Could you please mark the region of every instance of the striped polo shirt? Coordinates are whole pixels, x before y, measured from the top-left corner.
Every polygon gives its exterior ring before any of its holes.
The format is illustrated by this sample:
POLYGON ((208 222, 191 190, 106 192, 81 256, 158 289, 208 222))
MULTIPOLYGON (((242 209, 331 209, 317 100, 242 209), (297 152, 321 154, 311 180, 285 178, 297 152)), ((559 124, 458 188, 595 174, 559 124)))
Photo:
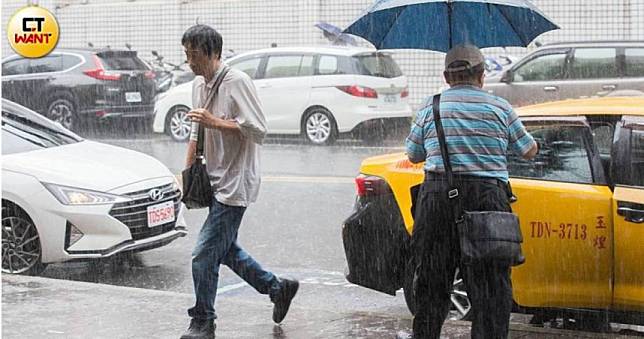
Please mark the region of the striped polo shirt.
MULTIPOLYGON (((508 181, 507 160, 506 156, 509 150, 513 151, 522 156, 530 150, 535 142, 533 138, 526 130, 516 113, 508 102, 477 87, 466 85, 459 85, 442 92, 440 103, 440 114, 446 138, 451 165, 454 173, 492 178, 508 181)), ((434 122, 431 100, 430 104, 419 111, 406 140, 406 148, 409 159, 415 163, 425 161, 425 171, 444 173, 444 168, 434 122)))

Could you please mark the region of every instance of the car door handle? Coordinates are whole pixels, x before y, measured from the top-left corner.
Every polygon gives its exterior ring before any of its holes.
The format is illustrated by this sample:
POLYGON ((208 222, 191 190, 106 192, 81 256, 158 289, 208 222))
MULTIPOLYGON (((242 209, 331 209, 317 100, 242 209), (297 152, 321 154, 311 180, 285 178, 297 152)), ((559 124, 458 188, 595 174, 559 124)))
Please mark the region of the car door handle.
POLYGON ((272 86, 269 84, 261 84, 257 87, 262 88, 269 88, 272 86))
POLYGON ((547 86, 543 87, 543 90, 547 92, 553 92, 558 90, 558 87, 556 86, 547 86))
POLYGON ((626 221, 627 221, 635 223, 644 223, 644 210, 640 210, 627 207, 619 207, 617 211, 620 216, 624 216, 626 221))
POLYGON ((607 90, 612 91, 616 89, 618 87, 615 85, 611 84, 609 85, 603 85, 602 88, 603 90, 607 90))

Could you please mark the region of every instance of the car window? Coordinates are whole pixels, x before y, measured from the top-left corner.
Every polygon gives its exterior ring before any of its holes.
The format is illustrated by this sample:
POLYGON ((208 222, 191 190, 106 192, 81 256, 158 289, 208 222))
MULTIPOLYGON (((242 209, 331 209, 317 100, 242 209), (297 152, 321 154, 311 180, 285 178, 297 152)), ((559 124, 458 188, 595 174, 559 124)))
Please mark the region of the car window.
POLYGON ((630 143, 631 147, 630 152, 630 178, 628 178, 629 182, 622 183, 624 184, 638 186, 644 186, 644 130, 638 129, 634 129, 631 134, 630 143))
POLYGON ((595 124, 592 124, 591 127, 593 137, 593 141, 601 155, 610 155, 614 134, 614 125, 607 123, 599 123, 595 124))
POLYGON ((3 109, 2 114, 2 154, 10 154, 30 151, 38 149, 54 147, 79 142, 81 139, 48 121, 45 125, 29 118, 29 116, 3 109))
POLYGON ((314 57, 309 55, 305 55, 302 59, 301 65, 299 71, 299 75, 302 76, 312 76, 314 73, 314 57))
POLYGON ((13 75, 26 74, 27 72, 29 60, 27 59, 20 58, 18 59, 14 59, 3 63, 2 68, 2 74, 5 76, 13 75))
POLYGON ((80 57, 73 55, 63 55, 62 57, 63 69, 66 70, 77 65, 83 61, 80 57))
POLYGON ((387 78, 392 78, 402 76, 402 72, 397 64, 391 56, 379 53, 380 54, 374 53, 375 54, 355 56, 355 58, 358 62, 361 75, 366 75, 387 78))
POLYGON ((230 66, 241 71, 245 73, 252 79, 257 79, 257 73, 260 63, 262 59, 260 58, 250 58, 252 59, 241 60, 243 61, 234 62, 230 63, 230 66))
POLYGON ((302 61, 302 55, 283 55, 281 56, 270 56, 268 59, 264 76, 264 78, 269 78, 292 77, 298 76, 300 68, 302 61))
POLYGON ((617 53, 615 48, 579 48, 575 50, 573 58, 570 65, 570 78, 575 79, 590 79, 613 78, 618 77, 617 63, 616 60, 617 53))
POLYGON ((111 53, 107 54, 100 54, 98 55, 106 70, 120 70, 124 71, 139 70, 148 70, 148 66, 133 53, 111 53))
POLYGON ((318 71, 317 73, 322 75, 337 74, 339 73, 338 64, 338 58, 334 56, 322 55, 324 56, 320 56, 318 64, 318 71))
POLYGON ((625 77, 644 77, 644 48, 626 48, 624 52, 625 56, 625 77))
POLYGON ((565 64, 567 55, 564 51, 560 53, 550 54, 537 57, 529 61, 518 68, 514 72, 514 81, 518 82, 525 81, 542 81, 563 79, 565 74, 565 64))
POLYGON ((532 160, 526 160, 514 154, 508 155, 508 169, 510 176, 576 183, 592 183, 593 180, 589 156, 584 139, 584 130, 588 127, 558 125, 554 126, 532 126, 526 124, 527 129, 540 144, 539 154, 532 160))
POLYGON ((43 73, 58 72, 63 70, 63 59, 61 55, 52 55, 41 58, 31 59, 29 63, 29 69, 28 73, 43 73))

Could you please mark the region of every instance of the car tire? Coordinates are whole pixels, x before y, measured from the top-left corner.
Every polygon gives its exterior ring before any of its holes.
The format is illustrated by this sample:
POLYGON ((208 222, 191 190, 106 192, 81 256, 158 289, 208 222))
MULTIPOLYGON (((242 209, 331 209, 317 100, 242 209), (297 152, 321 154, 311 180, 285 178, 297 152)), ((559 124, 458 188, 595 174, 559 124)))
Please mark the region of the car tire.
POLYGON ((190 109, 185 106, 174 106, 169 112, 166 118, 166 124, 165 128, 166 132, 170 135, 173 140, 180 142, 184 142, 188 140, 190 136, 191 128, 191 122, 187 116, 190 109))
POLYGON ((45 269, 46 265, 42 263, 42 249, 38 232, 31 218, 20 208, 16 205, 4 200, 2 202, 2 273, 11 274, 38 275, 45 269))
POLYGON ((60 98, 60 97, 53 100, 48 106, 47 112, 46 116, 51 120, 60 124, 67 129, 72 130, 77 130, 78 124, 78 117, 73 102, 68 98, 60 98))
POLYGON ((327 110, 321 107, 317 107, 309 110, 305 113, 301 128, 303 136, 309 143, 316 145, 329 145, 333 143, 337 136, 337 125, 331 113, 327 110))
POLYGON ((403 283, 403 289, 405 301, 408 308, 411 314, 415 316, 416 310, 416 304, 414 296, 413 282, 414 278, 414 269, 413 260, 408 260, 406 266, 405 275, 403 283))

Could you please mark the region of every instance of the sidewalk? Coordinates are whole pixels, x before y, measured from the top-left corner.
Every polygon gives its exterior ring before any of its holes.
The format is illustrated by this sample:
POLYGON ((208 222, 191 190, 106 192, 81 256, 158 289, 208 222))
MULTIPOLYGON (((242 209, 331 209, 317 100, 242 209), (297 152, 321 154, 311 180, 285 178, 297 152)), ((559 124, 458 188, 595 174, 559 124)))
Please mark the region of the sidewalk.
MULTIPOLYGON (((193 295, 186 294, 98 284, 32 277, 2 275, 2 339, 19 338, 178 338, 187 326, 188 322, 185 309, 193 303, 193 295)), ((217 305, 221 318, 217 322, 217 338, 281 338, 302 339, 325 338, 355 338, 368 339, 393 338, 398 329, 410 329, 410 318, 400 319, 384 314, 333 312, 315 309, 315 305, 293 305, 284 323, 280 326, 274 325, 271 320, 272 305, 268 303, 251 303, 240 298, 223 302, 217 305)), ((628 338, 624 336, 607 335, 538 328, 513 323, 510 338, 628 338)), ((469 322, 449 321, 445 323, 443 336, 447 338, 469 338, 469 322)))

